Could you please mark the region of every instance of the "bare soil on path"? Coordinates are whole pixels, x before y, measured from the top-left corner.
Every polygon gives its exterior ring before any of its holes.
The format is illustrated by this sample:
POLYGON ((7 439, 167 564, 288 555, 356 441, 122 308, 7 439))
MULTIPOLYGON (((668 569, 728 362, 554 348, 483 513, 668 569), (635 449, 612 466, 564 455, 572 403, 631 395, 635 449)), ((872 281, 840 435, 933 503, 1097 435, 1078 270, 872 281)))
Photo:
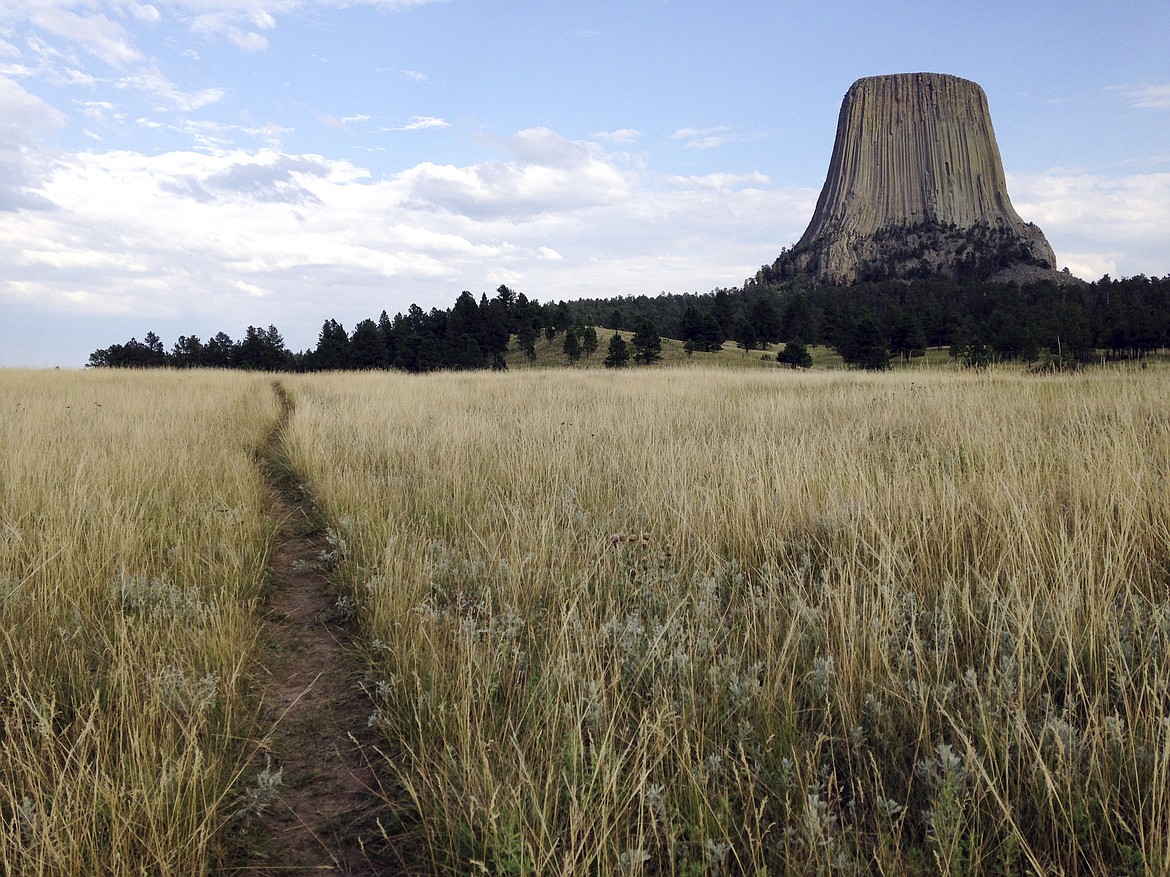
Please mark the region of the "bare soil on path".
POLYGON ((376 733, 367 726, 373 706, 362 685, 364 667, 356 649, 356 624, 322 570, 321 554, 327 546, 318 512, 280 458, 280 439, 292 405, 283 388, 273 385, 283 407, 281 419, 266 442, 260 465, 271 490, 279 529, 267 602, 268 641, 258 675, 265 727, 271 729, 258 766, 282 771, 275 798, 256 819, 255 840, 234 873, 252 876, 334 874, 352 877, 403 873, 390 836, 391 808, 370 764, 379 760, 376 733))

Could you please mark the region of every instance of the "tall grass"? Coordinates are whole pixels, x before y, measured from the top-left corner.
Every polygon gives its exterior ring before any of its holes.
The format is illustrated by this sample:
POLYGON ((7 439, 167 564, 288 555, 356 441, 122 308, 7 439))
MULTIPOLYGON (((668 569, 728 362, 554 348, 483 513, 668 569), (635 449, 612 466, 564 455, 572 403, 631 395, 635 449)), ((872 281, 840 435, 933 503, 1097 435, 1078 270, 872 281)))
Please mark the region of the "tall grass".
POLYGON ((1170 873, 1170 392, 1163 374, 1112 372, 1041 378, 1014 373, 885 375, 756 373, 664 368, 651 372, 347 377, 319 376, 289 382, 298 406, 288 433, 289 454, 332 520, 338 577, 350 585, 367 636, 389 771, 414 802, 404 817, 433 872, 513 874, 1170 873))
POLYGON ((274 398, 265 378, 222 373, 2 372, 0 380, 0 873, 15 875, 204 874, 214 864, 236 805, 255 718, 244 680, 258 631, 257 607, 273 531, 267 497, 252 456, 276 417, 274 398))

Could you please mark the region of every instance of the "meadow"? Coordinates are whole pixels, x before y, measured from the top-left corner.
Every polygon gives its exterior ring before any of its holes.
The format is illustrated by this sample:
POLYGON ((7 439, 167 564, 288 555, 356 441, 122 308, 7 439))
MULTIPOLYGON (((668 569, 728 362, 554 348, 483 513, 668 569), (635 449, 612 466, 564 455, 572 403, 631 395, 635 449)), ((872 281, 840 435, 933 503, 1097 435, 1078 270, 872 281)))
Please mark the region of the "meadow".
POLYGON ((247 787, 257 779, 249 764, 259 731, 248 679, 260 629, 259 607, 274 526, 267 513, 268 499, 253 456, 276 417, 276 404, 267 377, 219 373, 51 372, 0 371, 0 757, 0 873, 11 875, 203 875, 221 859, 248 808, 247 787))
MULTIPOLYGON (((1170 874, 1170 390, 1164 370, 1099 369, 1054 376, 927 369, 878 374, 682 366, 647 369, 280 376, 294 409, 282 436, 287 466, 315 498, 327 539, 320 560, 360 625, 383 788, 392 789, 384 828, 411 873, 524 875, 1047 874, 1170 874)), ((16 874, 215 874, 247 819, 260 723, 250 679, 264 632, 260 613, 275 527, 254 456, 279 416, 269 376, 210 372, 0 373, 6 415, 0 433, 0 871, 16 874)))
POLYGON ((285 440, 289 456, 331 521, 332 562, 363 623, 377 708, 370 719, 386 734, 385 770, 410 796, 400 830, 419 846, 422 872, 516 874, 1158 874, 1170 872, 1170 396, 1164 373, 1104 370, 1046 378, 1015 372, 732 372, 684 367, 622 373, 568 371, 435 376, 431 378, 318 376, 289 381, 297 409, 285 440))

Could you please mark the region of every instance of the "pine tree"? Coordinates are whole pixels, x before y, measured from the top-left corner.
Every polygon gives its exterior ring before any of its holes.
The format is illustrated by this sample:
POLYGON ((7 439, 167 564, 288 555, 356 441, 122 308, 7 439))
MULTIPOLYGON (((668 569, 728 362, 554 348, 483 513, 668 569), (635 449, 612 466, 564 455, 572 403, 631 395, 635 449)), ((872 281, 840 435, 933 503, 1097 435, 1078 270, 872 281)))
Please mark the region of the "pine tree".
POLYGON ((349 368, 362 370, 373 369, 385 369, 389 367, 390 361, 383 334, 378 325, 369 318, 357 324, 349 340, 349 368))
POLYGON ((644 364, 650 364, 661 359, 661 340, 653 324, 648 320, 643 320, 640 324, 631 341, 634 351, 634 357, 637 362, 644 364))
POLYGON ((575 329, 571 328, 566 330, 563 343, 563 350, 570 364, 577 362, 581 357, 581 346, 575 329))
POLYGON ((621 335, 615 332, 611 338, 608 347, 607 354, 603 362, 604 366, 608 368, 618 368, 625 367, 628 363, 630 356, 628 347, 621 335))
POLYGON ((793 339, 786 344, 784 350, 777 354, 777 362, 781 365, 787 365, 793 368, 812 368, 812 358, 803 342, 798 339, 793 339))
POLYGON ((584 355, 587 358, 591 357, 596 351, 599 343, 596 328, 591 325, 585 327, 582 331, 581 344, 581 348, 584 355))

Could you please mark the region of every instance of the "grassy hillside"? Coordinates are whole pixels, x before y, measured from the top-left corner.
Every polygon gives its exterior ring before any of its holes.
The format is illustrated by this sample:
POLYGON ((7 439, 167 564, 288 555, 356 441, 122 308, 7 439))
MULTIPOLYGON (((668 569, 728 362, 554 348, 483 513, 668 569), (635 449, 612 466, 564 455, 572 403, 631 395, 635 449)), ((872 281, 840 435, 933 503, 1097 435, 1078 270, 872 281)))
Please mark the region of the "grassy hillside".
MULTIPOLYGON (((725 342, 722 349, 712 352, 695 352, 688 355, 682 342, 674 339, 662 338, 662 360, 656 367, 686 364, 690 365, 755 369, 764 368, 778 368, 775 355, 784 348, 784 344, 770 345, 764 350, 754 350, 746 353, 732 342, 725 342)), ((598 348, 592 357, 582 359, 570 366, 563 350, 563 334, 550 341, 542 335, 534 346, 538 357, 532 362, 514 345, 505 357, 509 369, 544 368, 570 368, 581 369, 602 368, 606 350, 614 330, 597 326, 598 348)), ((891 366, 896 369, 949 366, 953 362, 945 348, 930 348, 924 356, 903 364, 895 358, 891 366)), ((845 365, 836 351, 826 347, 810 347, 814 369, 843 369, 845 365)), ((633 336, 633 332, 618 331, 628 343, 633 336)))

